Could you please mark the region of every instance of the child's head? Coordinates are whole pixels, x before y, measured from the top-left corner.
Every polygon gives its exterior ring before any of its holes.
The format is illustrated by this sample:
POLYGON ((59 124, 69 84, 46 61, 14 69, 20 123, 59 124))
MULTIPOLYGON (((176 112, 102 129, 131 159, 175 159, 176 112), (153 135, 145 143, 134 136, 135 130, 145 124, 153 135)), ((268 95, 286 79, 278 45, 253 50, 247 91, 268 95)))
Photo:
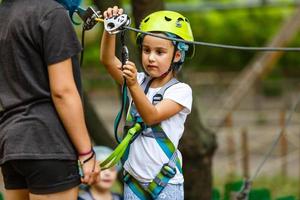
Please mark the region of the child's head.
MULTIPOLYGON (((96 187, 101 190, 110 190, 117 178, 117 174, 119 169, 119 166, 117 166, 109 169, 103 170, 101 172, 100 177, 101 177, 99 182, 92 186, 96 187)), ((101 162, 105 160, 113 151, 113 150, 108 147, 102 146, 96 146, 95 145, 94 150, 96 154, 96 160, 99 162, 101 162)))
MULTIPOLYGON (((150 76, 159 77, 166 74, 170 71, 176 72, 180 70, 183 63, 184 63, 185 57, 192 57, 194 53, 194 45, 181 42, 172 41, 159 38, 139 33, 137 36, 137 42, 140 47, 142 51, 142 61, 144 69, 150 76), (159 66, 160 70, 157 70, 159 66)), ((191 27, 187 18, 180 14, 176 12, 172 11, 159 11, 153 13, 149 15, 143 19, 140 25, 140 30, 154 33, 172 38, 177 38, 182 39, 188 41, 194 41, 192 32, 191 27)))

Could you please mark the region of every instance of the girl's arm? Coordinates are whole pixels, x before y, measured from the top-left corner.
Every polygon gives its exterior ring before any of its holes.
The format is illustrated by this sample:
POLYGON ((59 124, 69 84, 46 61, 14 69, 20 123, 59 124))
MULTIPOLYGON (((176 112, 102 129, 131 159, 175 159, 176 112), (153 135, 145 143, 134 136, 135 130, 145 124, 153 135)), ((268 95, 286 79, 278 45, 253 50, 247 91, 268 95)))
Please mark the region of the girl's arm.
POLYGON ((137 79, 137 71, 134 63, 133 63, 129 61, 124 66, 123 74, 126 79, 128 88, 129 88, 131 95, 136 107, 138 112, 142 118, 144 122, 148 125, 151 125, 156 124, 171 117, 182 110, 184 107, 181 105, 171 100, 167 99, 162 100, 161 102, 155 105, 152 104, 148 99, 140 85, 138 84, 137 79))
MULTIPOLYGON (((106 69, 109 73, 119 84, 123 84, 123 79, 121 67, 122 65, 121 61, 116 57, 115 52, 116 40, 116 36, 114 35, 109 34, 108 32, 104 30, 102 37, 100 51, 100 62, 104 65, 106 69)), ((117 15, 121 15, 123 13, 123 9, 119 9, 116 5, 112 8, 108 8, 103 14, 104 18, 109 18, 117 15)))
POLYGON ((142 118, 144 122, 148 125, 151 125, 156 124, 167 119, 171 117, 182 110, 183 106, 171 100, 167 99, 162 100, 161 102, 155 105, 152 104, 147 98, 139 84, 136 84, 129 87, 130 92, 138 112, 142 118))

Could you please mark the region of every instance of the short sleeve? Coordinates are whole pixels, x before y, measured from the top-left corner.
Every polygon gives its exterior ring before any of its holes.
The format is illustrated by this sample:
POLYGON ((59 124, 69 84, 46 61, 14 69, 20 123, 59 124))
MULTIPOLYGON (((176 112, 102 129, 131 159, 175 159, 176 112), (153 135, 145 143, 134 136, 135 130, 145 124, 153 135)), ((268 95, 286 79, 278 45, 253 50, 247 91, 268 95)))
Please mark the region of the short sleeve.
POLYGON ((176 102, 184 107, 183 112, 187 113, 188 115, 191 111, 192 105, 192 99, 193 101, 192 94, 192 90, 190 86, 184 83, 178 83, 174 85, 173 85, 166 90, 164 95, 164 99, 169 99, 176 102))
POLYGON ((140 85, 141 85, 146 76, 145 73, 141 72, 137 73, 137 80, 140 85))
POLYGON ((44 16, 40 23, 40 28, 43 36, 42 40, 44 59, 47 65, 54 64, 62 61, 72 57, 73 56, 78 54, 82 49, 70 19, 68 15, 66 10, 62 8, 56 8, 44 16))

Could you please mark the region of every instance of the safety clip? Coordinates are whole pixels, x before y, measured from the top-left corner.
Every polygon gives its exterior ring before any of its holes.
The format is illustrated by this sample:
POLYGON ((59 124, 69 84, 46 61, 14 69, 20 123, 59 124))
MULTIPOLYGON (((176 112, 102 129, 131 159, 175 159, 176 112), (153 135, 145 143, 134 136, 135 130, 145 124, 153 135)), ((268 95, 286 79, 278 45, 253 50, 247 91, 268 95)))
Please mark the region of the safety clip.
POLYGON ((119 32, 124 30, 124 26, 126 26, 130 25, 131 21, 127 14, 123 14, 122 15, 116 16, 110 18, 104 19, 104 26, 105 30, 111 34, 115 34, 119 33, 119 32))
POLYGON ((93 28, 98 22, 97 23, 96 18, 100 18, 101 14, 100 16, 101 12, 100 11, 96 11, 91 7, 89 7, 85 10, 79 7, 76 11, 82 20, 83 20, 84 24, 83 26, 84 30, 89 30, 93 28))

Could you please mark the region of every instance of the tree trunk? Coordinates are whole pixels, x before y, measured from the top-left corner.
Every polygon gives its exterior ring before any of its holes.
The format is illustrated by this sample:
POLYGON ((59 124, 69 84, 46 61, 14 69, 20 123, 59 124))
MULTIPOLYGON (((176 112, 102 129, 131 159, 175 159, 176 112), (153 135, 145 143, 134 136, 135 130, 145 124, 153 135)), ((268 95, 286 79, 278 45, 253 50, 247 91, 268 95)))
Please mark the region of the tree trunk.
POLYGON ((149 14, 155 11, 162 10, 165 8, 163 0, 131 0, 132 10, 134 18, 135 26, 138 27, 142 19, 149 14))
POLYGON ((87 94, 84 94, 84 105, 86 122, 89 133, 92 137, 93 141, 96 145, 100 145, 107 146, 113 148, 117 147, 116 146, 116 142, 111 136, 106 128, 103 121, 99 118, 95 110, 90 102, 88 97, 87 94))
POLYGON ((120 0, 95 0, 94 2, 95 4, 101 12, 101 13, 105 11, 108 7, 112 7, 116 5, 120 7, 121 5, 121 4, 120 0))
POLYGON ((185 126, 185 131, 181 140, 179 147, 183 155, 183 169, 185 180, 185 199, 191 200, 198 199, 205 200, 209 200, 213 198, 211 197, 213 184, 212 179, 212 161, 213 155, 217 146, 215 135, 213 132, 204 127, 202 122, 196 105, 193 105, 191 113, 187 119, 185 126))

